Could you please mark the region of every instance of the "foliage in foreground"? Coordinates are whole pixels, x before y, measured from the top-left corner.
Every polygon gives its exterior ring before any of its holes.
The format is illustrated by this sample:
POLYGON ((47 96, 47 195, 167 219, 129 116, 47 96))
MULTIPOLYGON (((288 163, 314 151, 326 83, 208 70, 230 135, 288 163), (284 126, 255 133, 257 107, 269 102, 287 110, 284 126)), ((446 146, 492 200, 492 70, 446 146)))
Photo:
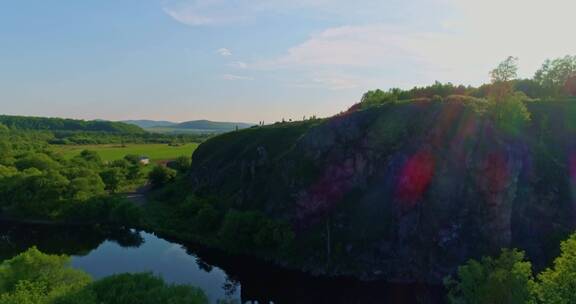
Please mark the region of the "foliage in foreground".
POLYGON ((99 303, 116 304, 136 303, 145 304, 185 304, 198 304, 209 303, 202 290, 191 286, 166 284, 162 279, 147 273, 139 274, 123 274, 111 276, 93 282, 88 274, 70 267, 70 260, 68 256, 49 255, 43 254, 34 247, 15 257, 0 264, 0 304, 95 304, 99 303))
POLYGON ((503 250, 500 256, 495 258, 485 257, 479 261, 471 260, 459 268, 456 278, 450 277, 444 281, 449 291, 449 302, 455 304, 496 304, 500 303, 519 304, 523 303, 560 304, 576 303, 576 233, 561 244, 561 254, 554 262, 553 267, 545 270, 536 276, 533 275, 531 263, 525 259, 524 253, 517 250, 503 250))

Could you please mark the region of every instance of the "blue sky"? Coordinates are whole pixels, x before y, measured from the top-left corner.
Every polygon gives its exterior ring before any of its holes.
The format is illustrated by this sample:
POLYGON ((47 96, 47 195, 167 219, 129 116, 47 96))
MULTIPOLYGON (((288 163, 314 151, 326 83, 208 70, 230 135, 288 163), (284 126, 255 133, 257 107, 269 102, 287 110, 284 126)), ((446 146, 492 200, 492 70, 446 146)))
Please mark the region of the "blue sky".
POLYGON ((215 120, 266 122, 312 115, 327 116, 345 109, 359 99, 364 91, 375 88, 408 87, 440 81, 475 85, 487 81, 489 70, 508 55, 520 57, 520 76, 530 77, 545 59, 576 53, 576 41, 573 37, 575 2, 571 0, 530 1, 518 0, 263 0, 106 0, 90 1, 64 0, 2 0, 0 4, 0 113, 8 114, 67 117, 89 119, 163 119, 180 121, 204 118, 215 120))

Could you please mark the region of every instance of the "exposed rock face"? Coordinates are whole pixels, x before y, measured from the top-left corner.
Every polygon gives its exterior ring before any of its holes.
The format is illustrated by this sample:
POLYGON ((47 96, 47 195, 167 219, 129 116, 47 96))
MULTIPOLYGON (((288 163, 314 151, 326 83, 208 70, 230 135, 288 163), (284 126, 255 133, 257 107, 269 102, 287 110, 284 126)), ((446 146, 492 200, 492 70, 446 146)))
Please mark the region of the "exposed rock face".
POLYGON ((337 116, 317 125, 290 133, 279 150, 276 136, 285 136, 282 130, 271 136, 268 130, 250 130, 254 136, 245 141, 234 140, 246 134, 230 134, 216 142, 201 146, 194 156, 192 176, 194 190, 218 195, 231 201, 235 208, 258 209, 274 217, 290 220, 298 234, 297 260, 279 262, 316 273, 334 275, 351 275, 366 279, 384 279, 395 281, 439 282, 469 258, 496 253, 503 247, 521 247, 540 266, 551 256, 550 249, 575 226, 574 207, 570 185, 568 156, 573 146, 561 140, 570 136, 562 126, 545 126, 542 122, 550 110, 539 108, 534 109, 532 127, 521 136, 511 137, 496 131, 491 122, 461 103, 414 103, 401 105, 391 105, 337 116), (544 142, 536 140, 535 134, 549 128, 556 131, 544 142), (234 150, 225 158, 214 150, 219 148, 234 150), (557 145, 551 152, 542 152, 542 143, 557 145))

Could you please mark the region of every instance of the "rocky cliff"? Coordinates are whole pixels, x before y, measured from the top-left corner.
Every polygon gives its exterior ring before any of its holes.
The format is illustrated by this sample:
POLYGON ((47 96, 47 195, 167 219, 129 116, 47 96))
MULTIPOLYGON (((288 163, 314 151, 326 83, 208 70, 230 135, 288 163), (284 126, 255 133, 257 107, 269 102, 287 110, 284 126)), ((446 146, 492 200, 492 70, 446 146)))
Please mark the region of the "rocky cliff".
POLYGON ((469 258, 496 253, 504 246, 525 249, 538 268, 544 266, 556 253, 557 243, 571 231, 576 223, 573 187, 576 170, 575 112, 573 104, 563 102, 533 103, 528 105, 532 118, 530 124, 515 135, 502 133, 477 105, 460 102, 421 102, 386 105, 342 114, 325 120, 281 124, 229 133, 203 143, 194 155, 190 188, 202 195, 217 195, 229 208, 262 211, 271 217, 289 221, 298 236, 292 258, 278 258, 277 262, 319 274, 356 276, 365 279, 382 279, 397 281, 439 282, 469 258))

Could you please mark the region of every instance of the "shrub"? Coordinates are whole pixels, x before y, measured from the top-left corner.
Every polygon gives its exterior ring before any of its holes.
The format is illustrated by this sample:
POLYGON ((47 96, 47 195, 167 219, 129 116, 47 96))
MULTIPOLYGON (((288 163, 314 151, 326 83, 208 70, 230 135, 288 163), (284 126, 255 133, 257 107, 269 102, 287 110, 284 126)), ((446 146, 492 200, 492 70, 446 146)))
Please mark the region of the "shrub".
POLYGON ((576 303, 576 234, 575 234, 561 244, 561 254, 554 262, 554 267, 544 271, 538 276, 539 282, 537 292, 540 303, 549 304, 565 304, 576 303))
POLYGON ((529 122, 531 119, 530 114, 523 101, 526 95, 519 93, 510 95, 501 100, 494 99, 490 99, 488 105, 488 114, 494 123, 495 127, 501 131, 509 135, 519 135, 520 133, 529 122))
POLYGON ((0 266, 0 303, 50 303, 49 301, 70 292, 79 290, 88 284, 92 279, 84 272, 70 268, 70 260, 68 256, 48 255, 42 253, 34 247, 9 260, 3 262, 0 266))
POLYGON ((141 274, 120 274, 104 278, 89 285, 85 290, 61 300, 58 304, 76 304, 78 299, 85 299, 83 303, 89 303, 124 304, 128 303, 149 304, 204 304, 209 302, 203 291, 195 287, 183 285, 174 285, 166 284, 163 280, 148 273, 141 274))
POLYGON ((151 171, 149 175, 150 183, 155 187, 161 187, 174 180, 176 176, 176 171, 172 169, 159 165, 158 165, 151 171))
POLYGON ((534 299, 534 283, 531 263, 525 260, 525 255, 522 251, 504 249, 499 257, 495 258, 489 257, 484 257, 480 261, 472 260, 467 263, 463 266, 459 267, 456 279, 448 278, 444 281, 449 290, 448 298, 450 303, 485 304, 518 304, 533 303, 534 299))
POLYGON ((186 173, 191 167, 191 157, 185 156, 180 156, 175 160, 169 163, 170 168, 174 169, 175 170, 179 173, 186 173))
POLYGON ((206 205, 201 208, 195 218, 197 231, 204 233, 216 231, 220 225, 220 215, 214 207, 210 205, 206 205))

